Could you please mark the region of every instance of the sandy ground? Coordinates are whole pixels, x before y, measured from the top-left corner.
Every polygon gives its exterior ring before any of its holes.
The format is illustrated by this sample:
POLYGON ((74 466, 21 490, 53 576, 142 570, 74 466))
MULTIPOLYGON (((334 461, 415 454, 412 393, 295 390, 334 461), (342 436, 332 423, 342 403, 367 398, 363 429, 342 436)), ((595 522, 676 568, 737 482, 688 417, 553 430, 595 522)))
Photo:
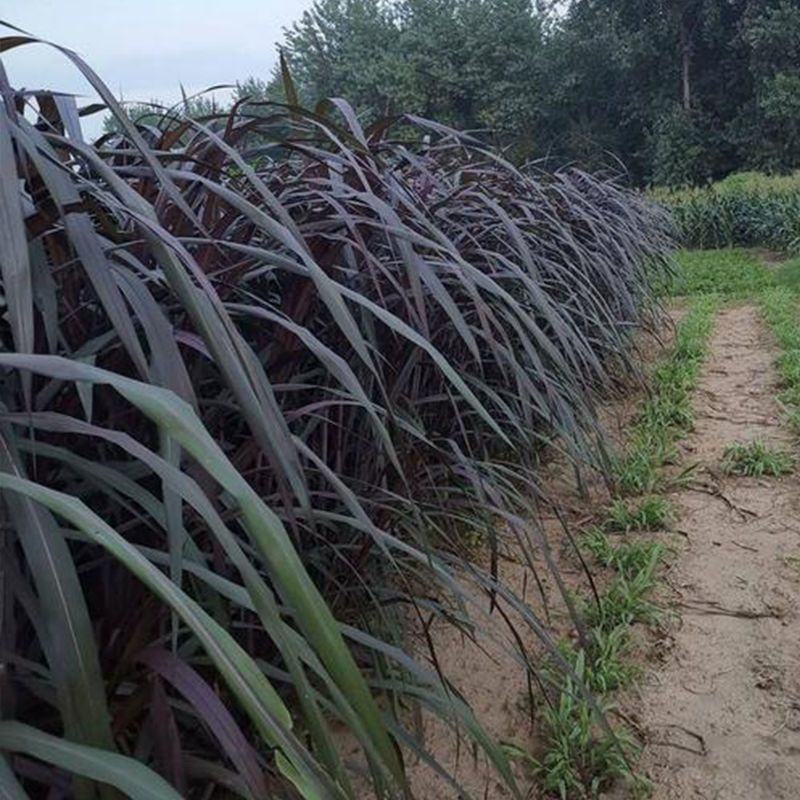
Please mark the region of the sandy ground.
POLYGON ((800 555, 799 476, 759 479, 721 476, 718 466, 725 446, 735 440, 762 439, 776 446, 789 447, 789 434, 780 424, 773 345, 753 306, 730 308, 720 312, 695 400, 696 427, 684 444, 685 463, 699 463, 692 487, 672 496, 681 513, 678 526, 686 541, 669 572, 666 599, 677 613, 666 640, 668 652, 659 668, 652 668, 639 691, 639 706, 635 710, 649 739, 640 767, 655 783, 654 800, 779 800, 800 797, 800 622, 797 617, 800 576, 795 559, 800 555))

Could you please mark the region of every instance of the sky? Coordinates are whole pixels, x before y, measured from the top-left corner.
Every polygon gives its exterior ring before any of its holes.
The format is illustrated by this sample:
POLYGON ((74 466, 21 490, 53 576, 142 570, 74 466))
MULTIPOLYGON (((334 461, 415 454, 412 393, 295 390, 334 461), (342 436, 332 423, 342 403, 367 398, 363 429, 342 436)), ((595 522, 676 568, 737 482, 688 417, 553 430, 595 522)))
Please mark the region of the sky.
MULTIPOLYGON (((0 18, 36 36, 68 47, 79 53, 117 95, 127 100, 174 102, 180 99, 180 84, 190 94, 218 84, 231 84, 253 75, 267 80, 277 59, 275 46, 282 37, 282 31, 312 5, 312 0, 0 0, 0 18)), ((14 87, 45 88, 80 94, 88 100, 95 97, 75 67, 64 56, 50 48, 40 45, 20 47, 1 56, 14 87)), ((102 114, 97 114, 84 125, 90 136, 100 131, 102 114)), ((9 35, 9 30, 0 28, 0 35, 9 35)))

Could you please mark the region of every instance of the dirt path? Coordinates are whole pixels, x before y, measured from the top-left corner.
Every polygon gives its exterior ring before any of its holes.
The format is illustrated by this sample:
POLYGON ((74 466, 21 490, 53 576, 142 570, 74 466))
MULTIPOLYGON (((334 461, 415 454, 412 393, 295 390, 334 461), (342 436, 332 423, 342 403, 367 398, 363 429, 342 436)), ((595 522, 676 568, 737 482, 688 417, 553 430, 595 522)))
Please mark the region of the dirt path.
POLYGON ((641 706, 637 709, 650 738, 640 767, 655 781, 654 800, 762 800, 800 798, 800 621, 798 617, 800 574, 793 559, 800 555, 800 475, 761 479, 720 476, 718 466, 725 446, 733 441, 760 438, 774 445, 789 446, 789 434, 781 425, 776 395, 775 348, 754 307, 725 308, 719 315, 695 401, 696 428, 685 444, 685 462, 699 462, 694 486, 721 491, 727 500, 696 490, 682 490, 673 497, 681 515, 678 527, 687 541, 667 578, 673 604, 681 619, 673 626, 670 650, 663 664, 650 672, 641 688, 641 706))

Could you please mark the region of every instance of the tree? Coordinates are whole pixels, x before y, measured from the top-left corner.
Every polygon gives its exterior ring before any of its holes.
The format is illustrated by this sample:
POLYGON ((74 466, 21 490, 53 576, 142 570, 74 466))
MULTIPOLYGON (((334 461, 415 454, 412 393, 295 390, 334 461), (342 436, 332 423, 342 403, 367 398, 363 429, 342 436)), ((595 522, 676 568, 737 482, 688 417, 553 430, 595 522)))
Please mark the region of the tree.
POLYGON ((345 95, 366 120, 401 111, 419 114, 465 129, 490 129, 502 141, 514 141, 518 150, 530 147, 536 109, 537 64, 543 35, 542 26, 530 0, 400 0, 391 4, 373 0, 320 0, 287 32, 284 45, 292 73, 305 102, 313 104, 322 97, 345 95))
POLYGON ((286 32, 284 50, 302 101, 311 106, 321 99, 345 94, 350 102, 368 115, 377 116, 389 110, 396 96, 398 79, 396 57, 398 39, 394 8, 378 0, 319 0, 286 32))
POLYGON ((742 38, 749 49, 749 67, 753 85, 753 99, 748 109, 751 117, 749 126, 739 126, 750 134, 743 137, 742 155, 752 166, 766 170, 787 171, 800 165, 800 7, 795 3, 784 0, 758 12, 752 7, 743 24, 742 38))
MULTIPOLYGON (((699 183, 744 168, 787 170, 800 167, 800 0, 571 0, 566 4, 557 0, 319 0, 286 32, 282 48, 302 104, 313 107, 323 98, 342 96, 352 104, 364 123, 405 111, 471 131, 503 147, 517 161, 543 156, 593 167, 623 162, 634 182, 699 183)), ((237 85, 233 100, 286 101, 278 68, 272 75, 247 79, 237 85)), ((134 115, 148 110, 134 106, 134 115)))

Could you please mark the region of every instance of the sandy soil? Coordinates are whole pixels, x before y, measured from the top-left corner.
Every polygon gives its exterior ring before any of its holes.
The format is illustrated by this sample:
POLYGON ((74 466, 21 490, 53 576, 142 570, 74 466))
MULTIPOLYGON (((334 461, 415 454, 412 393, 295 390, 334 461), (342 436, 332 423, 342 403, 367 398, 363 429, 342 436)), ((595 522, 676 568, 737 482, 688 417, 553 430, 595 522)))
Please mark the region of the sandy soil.
POLYGON ((648 743, 640 766, 655 782, 654 800, 776 800, 800 797, 800 625, 797 600, 800 589, 796 558, 800 555, 799 476, 759 479, 721 476, 718 466, 726 443, 761 438, 774 445, 789 447, 789 434, 780 424, 773 345, 754 308, 745 305, 720 312, 696 398, 696 429, 684 443, 686 463, 699 462, 692 486, 674 495, 685 543, 666 579, 671 589, 666 598, 677 613, 666 640, 668 652, 659 668, 651 668, 634 711, 643 724, 648 743))

